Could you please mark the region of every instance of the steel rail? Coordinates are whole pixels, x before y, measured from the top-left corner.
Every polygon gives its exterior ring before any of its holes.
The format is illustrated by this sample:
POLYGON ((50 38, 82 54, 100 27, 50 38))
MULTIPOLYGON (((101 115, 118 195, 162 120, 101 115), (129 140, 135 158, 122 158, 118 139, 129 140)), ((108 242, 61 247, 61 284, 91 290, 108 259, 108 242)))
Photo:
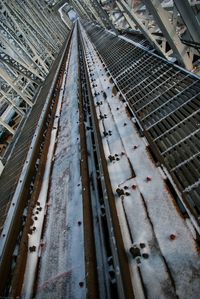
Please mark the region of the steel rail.
POLYGON ((68 51, 73 29, 69 35, 64 48, 59 62, 57 67, 52 81, 49 90, 47 97, 34 134, 32 137, 32 141, 29 147, 28 153, 20 176, 18 182, 16 189, 11 201, 10 208, 8 212, 1 236, 0 243, 0 282, 1 280, 0 289, 0 295, 4 292, 11 265, 13 251, 16 244, 16 241, 19 233, 21 217, 27 200, 27 194, 32 172, 36 161, 38 152, 40 147, 40 141, 45 127, 45 123, 48 115, 50 106, 53 96, 55 92, 56 86, 61 70, 63 62, 66 58, 68 51))
MULTIPOLYGON (((134 298, 130 274, 130 270, 128 264, 127 256, 124 254, 125 252, 123 241, 116 209, 115 202, 108 171, 106 158, 105 158, 101 135, 99 129, 98 120, 92 94, 91 92, 88 73, 86 71, 86 78, 87 86, 89 94, 89 103, 91 112, 91 116, 93 127, 94 136, 96 147, 96 151, 99 167, 99 172, 103 193, 105 212, 108 228, 110 245, 111 247, 114 266, 116 272, 116 276, 118 294, 118 298, 134 298)), ((86 70, 87 68, 86 61, 84 59, 84 66, 86 70)), ((86 58, 85 47, 83 46, 84 55, 86 58)), ((84 44, 82 39, 82 46, 84 44)))

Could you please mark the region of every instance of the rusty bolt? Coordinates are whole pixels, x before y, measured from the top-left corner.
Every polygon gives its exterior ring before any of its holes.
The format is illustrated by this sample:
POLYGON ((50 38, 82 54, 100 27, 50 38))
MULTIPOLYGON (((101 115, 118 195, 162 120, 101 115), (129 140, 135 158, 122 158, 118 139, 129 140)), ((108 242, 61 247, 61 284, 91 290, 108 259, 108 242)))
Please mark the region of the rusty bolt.
POLYGON ((132 189, 136 189, 137 186, 134 184, 132 185, 132 189))
POLYGON ((176 235, 172 234, 170 236, 170 240, 172 240, 172 241, 176 239, 176 235))
POLYGON ((134 258, 139 257, 137 256, 141 256, 140 249, 134 245, 134 246, 131 247, 130 250, 129 250, 133 257, 134 258))
POLYGON ((35 252, 36 250, 36 246, 32 245, 34 246, 29 247, 30 252, 35 252))
POLYGON ((151 181, 153 179, 149 176, 147 176, 146 179, 147 182, 151 181))

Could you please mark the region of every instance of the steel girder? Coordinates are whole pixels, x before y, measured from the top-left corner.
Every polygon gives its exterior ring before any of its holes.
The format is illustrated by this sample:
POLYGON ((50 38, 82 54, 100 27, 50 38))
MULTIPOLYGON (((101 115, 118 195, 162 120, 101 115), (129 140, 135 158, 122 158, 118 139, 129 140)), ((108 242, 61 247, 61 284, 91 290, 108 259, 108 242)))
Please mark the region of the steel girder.
MULTIPOLYGON (((2 0, 0 8, 0 19, 1 23, 0 28, 1 35, 0 44, 0 83, 1 87, 0 98, 0 107, 4 106, 7 109, 17 113, 21 118, 34 104, 34 96, 38 90, 38 86, 44 81, 54 60, 58 53, 66 37, 68 31, 64 23, 57 12, 51 10, 44 1, 34 0, 36 1, 27 0, 23 1, 15 0, 6 1, 2 0)), ((13 129, 9 127, 8 121, 0 112, 1 122, 1 129, 3 127, 11 133, 13 133, 13 129)))
POLYGON ((180 13, 181 16, 194 42, 200 43, 200 27, 199 23, 196 18, 190 5, 188 1, 186 0, 174 0, 174 3, 180 13))
POLYGON ((144 0, 145 4, 148 9, 152 14, 160 29, 167 40, 170 46, 173 51, 173 55, 176 57, 180 64, 190 70, 193 68, 192 62, 188 54, 188 48, 184 45, 182 43, 177 33, 176 32, 176 27, 174 27, 171 23, 169 19, 168 14, 162 6, 160 1, 158 0, 144 0))

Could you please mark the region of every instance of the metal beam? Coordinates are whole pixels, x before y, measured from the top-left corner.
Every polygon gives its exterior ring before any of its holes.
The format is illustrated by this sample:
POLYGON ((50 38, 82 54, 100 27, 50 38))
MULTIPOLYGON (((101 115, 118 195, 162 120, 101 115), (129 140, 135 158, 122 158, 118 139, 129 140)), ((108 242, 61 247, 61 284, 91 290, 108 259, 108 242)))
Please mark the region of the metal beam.
POLYGON ((21 89, 17 86, 15 81, 13 81, 5 71, 6 70, 1 69, 0 72, 0 76, 11 86, 24 101, 31 107, 33 106, 33 102, 29 99, 23 91, 24 90, 19 90, 21 89))
POLYGON ((0 125, 1 125, 5 128, 6 128, 13 136, 15 132, 11 126, 9 125, 0 117, 0 125))
POLYGON ((146 6, 150 12, 153 16, 156 22, 163 34, 166 38, 170 46, 173 51, 173 55, 177 58, 178 62, 189 70, 191 70, 193 67, 191 60, 187 52, 188 48, 182 44, 179 37, 176 32, 176 27, 173 26, 170 22, 167 13, 163 7, 162 6, 159 0, 144 0, 146 6))
POLYGON ((90 0, 90 1, 97 13, 101 19, 102 23, 103 23, 105 28, 110 29, 112 29, 117 35, 118 33, 116 29, 109 18, 109 16, 106 11, 105 11, 97 0, 90 0))
POLYGON ((168 55, 156 41, 156 37, 150 33, 150 32, 145 26, 136 14, 130 8, 124 0, 119 0, 115 2, 119 8, 122 12, 128 23, 131 27, 133 29, 135 29, 135 25, 137 25, 140 30, 151 44, 165 57, 168 55))
POLYGON ((189 31, 194 42, 200 43, 200 27, 199 23, 196 18, 190 5, 188 1, 186 0, 174 0, 175 5, 180 13, 181 16, 188 30, 189 31))

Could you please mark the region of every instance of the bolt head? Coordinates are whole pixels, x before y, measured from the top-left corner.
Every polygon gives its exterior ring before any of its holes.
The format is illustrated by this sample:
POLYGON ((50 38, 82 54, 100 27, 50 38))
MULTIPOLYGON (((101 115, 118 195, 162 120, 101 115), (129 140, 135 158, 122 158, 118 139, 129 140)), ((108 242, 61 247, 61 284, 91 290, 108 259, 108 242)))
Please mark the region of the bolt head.
POLYGON ((172 241, 176 239, 176 235, 175 234, 171 234, 170 236, 170 240, 172 240, 172 241))
POLYGON ((149 182, 153 179, 149 176, 147 176, 146 179, 147 182, 149 182))

